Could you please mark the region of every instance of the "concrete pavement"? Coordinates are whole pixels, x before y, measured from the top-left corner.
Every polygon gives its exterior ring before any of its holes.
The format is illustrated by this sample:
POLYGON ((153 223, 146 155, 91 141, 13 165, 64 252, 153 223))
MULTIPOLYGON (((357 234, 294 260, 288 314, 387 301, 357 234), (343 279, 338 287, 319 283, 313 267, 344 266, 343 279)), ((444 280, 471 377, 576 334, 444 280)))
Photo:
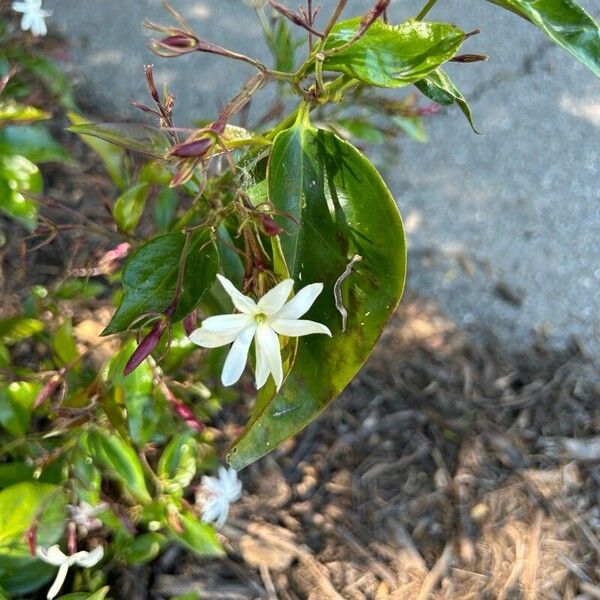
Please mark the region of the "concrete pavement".
MULTIPOLYGON (((600 80, 524 21, 482 0, 444 0, 431 14, 431 19, 452 21, 467 31, 480 28, 482 33, 466 43, 464 51, 490 54, 490 62, 467 65, 450 65, 449 72, 469 100, 482 136, 474 135, 457 108, 446 109, 427 122, 430 143, 423 145, 405 140, 400 155, 389 157, 375 149, 371 152, 397 199, 406 221, 411 253, 409 286, 436 301, 453 321, 479 332, 493 331, 509 348, 518 349, 529 343, 535 330, 544 329, 558 346, 574 335, 598 358, 600 349, 600 80)), ((251 70, 216 56, 191 56, 169 61, 152 56, 145 47, 149 34, 139 27, 143 17, 166 23, 169 19, 157 0, 45 0, 45 6, 55 11, 49 25, 70 39, 73 70, 82 91, 107 113, 111 111, 121 119, 140 117, 128 104, 128 99, 147 100, 141 65, 154 62, 158 82, 166 80, 178 98, 177 115, 179 123, 188 124, 193 118, 212 118, 251 70)), ((222 45, 268 59, 254 14, 238 0, 171 0, 202 36, 222 45)), ((410 0, 395 0, 391 8, 392 19, 399 21, 417 13, 420 3, 410 0)), ((347 14, 358 13, 369 1, 353 0, 347 14)), ((594 0, 582 3, 599 18, 600 10, 594 0)), ((334 0, 323 0, 326 12, 334 0)))

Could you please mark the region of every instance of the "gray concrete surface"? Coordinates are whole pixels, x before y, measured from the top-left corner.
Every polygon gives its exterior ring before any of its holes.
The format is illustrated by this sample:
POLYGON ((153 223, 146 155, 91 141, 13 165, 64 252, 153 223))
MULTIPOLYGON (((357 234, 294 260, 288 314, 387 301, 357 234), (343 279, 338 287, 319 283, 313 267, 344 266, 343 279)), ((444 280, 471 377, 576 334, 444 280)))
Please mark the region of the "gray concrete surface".
MULTIPOLYGON (((430 17, 455 22, 465 30, 482 29, 482 34, 468 41, 464 51, 490 54, 489 63, 450 66, 451 75, 470 101, 482 136, 473 134, 457 109, 446 110, 428 122, 430 144, 403 142, 401 155, 389 157, 374 149, 373 155, 398 200, 407 224, 411 254, 409 286, 435 300, 452 320, 477 332, 493 331, 504 345, 517 350, 530 342, 535 331, 545 330, 558 347, 575 335, 594 356, 600 356, 600 81, 528 23, 481 0, 443 0, 430 17)), ((128 98, 146 99, 141 64, 154 62, 158 81, 166 80, 178 98, 178 122, 212 117, 237 88, 239 78, 252 72, 218 57, 191 56, 169 62, 152 56, 145 47, 149 35, 139 27, 144 17, 163 22, 168 20, 158 0, 45 0, 45 5, 55 11, 50 25, 70 39, 73 69, 82 89, 105 111, 115 111, 120 118, 138 117, 127 105, 128 98)), ((175 0, 171 2, 186 16, 202 36, 232 48, 266 58, 255 16, 237 0, 175 0)), ((398 21, 415 14, 420 4, 412 0, 395 0, 391 16, 398 21)), ((352 0, 348 15, 370 4, 365 0, 352 0)), ((597 18, 600 14, 597 0, 582 2, 597 18)), ((322 0, 326 11, 334 0, 322 0)))

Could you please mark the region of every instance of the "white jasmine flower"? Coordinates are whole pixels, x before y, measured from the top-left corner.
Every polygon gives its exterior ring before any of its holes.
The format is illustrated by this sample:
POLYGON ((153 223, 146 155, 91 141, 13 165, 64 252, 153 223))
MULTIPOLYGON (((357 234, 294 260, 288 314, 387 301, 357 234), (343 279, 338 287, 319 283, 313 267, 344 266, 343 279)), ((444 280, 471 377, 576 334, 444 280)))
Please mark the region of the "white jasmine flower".
POLYGON ((283 380, 283 369, 278 335, 296 337, 313 334, 325 334, 331 336, 330 330, 324 325, 313 321, 300 319, 310 308, 324 287, 322 283, 310 284, 299 291, 290 301, 286 303, 295 282, 291 279, 286 279, 277 285, 256 302, 236 289, 230 281, 221 275, 216 275, 239 313, 209 317, 202 322, 202 326, 191 333, 189 339, 196 344, 209 349, 233 343, 225 362, 222 373, 222 383, 227 386, 236 383, 241 376, 246 364, 249 349, 253 339, 255 339, 256 362, 255 375, 257 389, 262 388, 271 373, 279 390, 283 380))
POLYGON ((36 551, 37 556, 45 563, 58 567, 58 571, 54 582, 47 594, 47 599, 51 600, 57 596, 66 578, 69 568, 75 565, 80 567, 89 568, 95 566, 103 557, 104 551, 101 545, 90 552, 84 551, 80 551, 72 555, 68 556, 63 553, 58 545, 54 545, 49 548, 38 547, 36 551))
POLYGON ((221 466, 218 471, 218 477, 203 476, 200 487, 198 489, 196 497, 196 503, 201 506, 202 512, 202 520, 209 523, 214 521, 217 527, 222 527, 225 523, 229 514, 230 504, 236 501, 241 497, 242 489, 242 483, 237 478, 237 471, 232 468, 227 469, 221 466))
POLYGON ((13 2, 12 9, 17 12, 23 13, 21 20, 21 29, 24 31, 31 30, 32 34, 36 36, 45 36, 47 33, 46 18, 52 15, 52 11, 42 9, 42 0, 23 0, 13 2))

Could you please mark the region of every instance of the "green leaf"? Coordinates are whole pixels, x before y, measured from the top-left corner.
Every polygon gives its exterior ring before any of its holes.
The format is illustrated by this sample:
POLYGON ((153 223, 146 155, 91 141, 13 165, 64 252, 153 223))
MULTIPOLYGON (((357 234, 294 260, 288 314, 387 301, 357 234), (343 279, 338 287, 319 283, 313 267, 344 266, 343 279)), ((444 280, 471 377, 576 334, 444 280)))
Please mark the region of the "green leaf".
POLYGON ((169 230, 174 221, 179 203, 179 197, 178 193, 175 189, 166 187, 161 189, 154 202, 153 213, 154 220, 161 232, 165 232, 169 230))
MULTIPOLYGON (((125 188, 127 179, 125 165, 126 154, 123 148, 93 136, 74 131, 99 157, 102 160, 109 175, 117 187, 121 189, 125 188)), ((71 123, 76 126, 83 126, 88 123, 86 118, 74 112, 69 112, 67 115, 71 123)))
POLYGON ((27 126, 8 126, 0 129, 0 154, 19 154, 36 164, 50 162, 72 163, 74 162, 66 150, 53 139, 45 125, 38 124, 27 126))
POLYGON ((109 476, 121 482, 134 498, 143 503, 150 502, 151 498, 147 488, 141 463, 134 449, 114 434, 109 434, 98 429, 91 429, 88 434, 88 443, 93 459, 106 470, 109 476))
POLYGON ((149 183, 140 183, 130 188, 121 195, 116 201, 113 210, 113 215, 120 230, 131 235, 134 232, 143 214, 150 189, 149 183))
POLYGON ((415 86, 426 96, 435 102, 439 104, 447 106, 456 103, 467 119, 472 128, 475 133, 479 133, 475 127, 471 110, 465 98, 448 76, 442 69, 438 69, 430 74, 422 80, 415 82, 415 86))
POLYGON ((295 126, 279 134, 275 140, 268 171, 270 198, 276 209, 290 213, 296 221, 278 216, 278 222, 288 233, 281 236, 283 252, 297 289, 310 283, 324 282, 324 289, 305 318, 326 324, 334 336, 314 335, 299 338, 295 362, 279 393, 275 393, 272 380, 261 390, 250 422, 229 453, 228 460, 236 469, 243 468, 307 425, 341 392, 366 361, 402 294, 405 279, 406 259, 405 239, 400 215, 394 200, 382 179, 367 158, 351 145, 330 132, 316 129, 301 118, 295 126), (342 331, 342 320, 334 299, 334 286, 356 254, 362 257, 341 286, 343 302, 348 314, 347 329, 342 331))
POLYGON ((161 415, 156 406, 153 395, 154 385, 154 377, 152 369, 147 361, 142 362, 136 369, 127 376, 122 375, 124 368, 137 346, 135 340, 131 340, 114 356, 110 362, 107 379, 112 385, 121 389, 127 411, 128 428, 134 444, 141 447, 152 438, 161 419, 161 415))
POLYGON ((28 122, 47 119, 51 117, 51 114, 41 110, 32 106, 18 104, 13 100, 7 100, 5 101, 0 101, 0 122, 28 122))
POLYGON ((93 136, 122 148, 130 150, 155 158, 165 158, 172 146, 171 140, 161 129, 138 123, 100 123, 96 124, 86 123, 76 123, 67 130, 80 135, 93 136))
POLYGON ((12 382, 8 385, 0 389, 0 425, 14 437, 21 437, 26 435, 29 430, 31 421, 31 415, 34 402, 41 388, 41 384, 22 381, 20 382, 12 382))
POLYGON ((23 317, 15 317, 13 318, 0 320, 0 340, 6 344, 11 345, 23 340, 27 339, 44 330, 44 325, 40 320, 23 317))
POLYGON ((270 43, 275 59, 275 69, 284 72, 293 72, 295 63, 295 51, 296 47, 286 18, 280 17, 275 28, 273 37, 270 43))
MULTIPOLYGON (((102 335, 108 335, 127 330, 138 317, 151 312, 164 312, 174 299, 181 255, 184 248, 185 234, 175 233, 160 236, 148 242, 136 250, 130 257, 124 270, 122 279, 123 291, 123 300, 102 335)), ((195 309, 203 297, 214 283, 218 266, 218 257, 215 245, 208 230, 202 230, 193 234, 186 262, 183 279, 183 290, 179 304, 173 316, 174 321, 180 320, 195 309)))
POLYGON ((174 537, 195 553, 201 556, 208 557, 221 557, 225 554, 219 541, 216 532, 212 526, 201 521, 191 512, 185 510, 179 516, 178 522, 180 526, 181 530, 174 528, 170 519, 168 519, 169 526, 174 537))
POLYGON ((125 549, 123 557, 127 563, 132 565, 145 564, 157 557, 166 539, 164 535, 156 532, 150 532, 135 537, 125 549))
MULTIPOLYGON (((20 561, 9 561, 12 563, 4 568, 0 567, 0 587, 8 593, 16 595, 28 594, 37 590, 42 586, 50 581, 56 572, 56 567, 44 563, 38 560, 21 559, 20 561)), ((3 562, 0 556, 0 565, 3 562)))
POLYGON ((30 229, 34 229, 37 223, 37 203, 33 200, 24 196, 22 192, 41 193, 43 185, 42 177, 38 167, 26 158, 19 155, 0 156, 0 210, 9 216, 20 221, 30 229))
POLYGON ((64 516, 66 499, 62 490, 57 486, 45 483, 28 481, 16 484, 0 491, 0 554, 19 554, 27 556, 28 552, 24 538, 24 533, 38 520, 38 543, 45 545, 51 544, 61 537, 64 526, 62 520, 64 516))
POLYGON ((427 134, 423 125, 423 122, 421 118, 417 116, 406 116, 396 115, 392 117, 392 121, 407 135, 414 140, 420 143, 427 143, 427 134))
POLYGON ((55 362, 58 366, 63 367, 73 363, 79 357, 79 353, 77 349, 77 344, 73 332, 71 320, 67 319, 61 326, 54 335, 52 341, 52 348, 55 362))
POLYGON ((104 599, 109 591, 109 587, 106 586, 91 594, 84 592, 77 592, 64 595, 59 597, 58 600, 104 600, 104 599))
POLYGON ((598 25, 586 11, 576 3, 571 0, 488 0, 525 18, 541 29, 556 43, 565 49, 598 76, 600 76, 600 30, 598 25))
POLYGON ((323 64, 324 69, 344 73, 365 83, 381 87, 397 87, 409 84, 419 80, 455 55, 465 38, 464 32, 450 24, 432 23, 410 20, 394 27, 377 20, 360 39, 344 50, 334 51, 353 38, 360 24, 361 18, 355 18, 337 24, 327 39, 324 50, 326 58, 323 64))
POLYGON ((160 478, 174 482, 183 489, 190 484, 194 477, 196 470, 197 453, 198 453, 197 443, 191 433, 180 433, 173 438, 165 448, 159 460, 157 472, 160 478))
POLYGON ((334 123, 336 131, 344 137, 358 139, 369 143, 378 144, 385 142, 385 135, 383 131, 376 126, 364 120, 356 118, 351 118, 347 119, 339 119, 334 123))

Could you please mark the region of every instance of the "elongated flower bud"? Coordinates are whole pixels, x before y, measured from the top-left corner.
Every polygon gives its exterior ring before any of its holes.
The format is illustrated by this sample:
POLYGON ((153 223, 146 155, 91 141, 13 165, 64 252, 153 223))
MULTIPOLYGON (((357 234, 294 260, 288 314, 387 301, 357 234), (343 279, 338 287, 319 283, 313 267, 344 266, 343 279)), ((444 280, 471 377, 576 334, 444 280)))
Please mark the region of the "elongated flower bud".
POLYGON ((154 325, 150 332, 143 338, 125 366, 123 373, 126 377, 145 360, 157 346, 161 338, 167 323, 165 319, 159 319, 154 325))
POLYGON ((196 327, 197 317, 197 312, 193 310, 193 312, 186 316, 183 321, 183 327, 185 332, 188 336, 194 331, 196 327))

